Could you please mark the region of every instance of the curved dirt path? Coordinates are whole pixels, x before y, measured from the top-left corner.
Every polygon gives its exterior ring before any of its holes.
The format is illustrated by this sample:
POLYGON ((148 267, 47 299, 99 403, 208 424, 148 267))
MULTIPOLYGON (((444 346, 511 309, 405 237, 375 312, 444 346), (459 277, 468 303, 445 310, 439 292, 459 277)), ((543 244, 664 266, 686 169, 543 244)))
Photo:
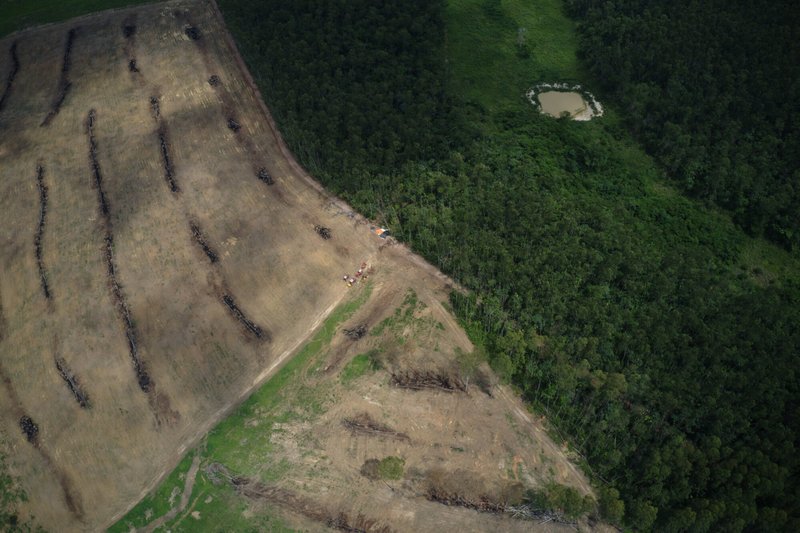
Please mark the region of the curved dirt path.
POLYGON ((178 513, 184 510, 188 505, 199 468, 200 462, 200 454, 196 453, 190 468, 187 473, 183 491, 179 505, 170 509, 166 514, 149 523, 144 527, 137 530, 146 533, 150 533, 168 521, 176 517, 178 513))

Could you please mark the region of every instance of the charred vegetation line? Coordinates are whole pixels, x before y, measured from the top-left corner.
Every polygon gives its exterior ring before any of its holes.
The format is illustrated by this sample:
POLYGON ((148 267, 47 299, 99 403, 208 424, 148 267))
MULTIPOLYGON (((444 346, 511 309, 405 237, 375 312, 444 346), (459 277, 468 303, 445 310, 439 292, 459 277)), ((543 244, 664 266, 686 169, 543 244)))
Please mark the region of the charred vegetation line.
POLYGON ((30 444, 37 450, 48 467, 58 480, 62 490, 66 504, 69 510, 78 520, 83 520, 84 512, 79 496, 75 493, 70 479, 64 471, 56 465, 49 453, 44 448, 39 438, 39 427, 29 415, 23 414, 19 419, 18 423, 21 430, 30 444))
POLYGON ((44 181, 44 169, 41 165, 37 165, 37 185, 39 193, 40 206, 38 226, 34 240, 35 253, 40 280, 43 292, 46 299, 50 300, 52 296, 49 286, 43 258, 42 242, 46 218, 48 202, 48 189, 44 181))
POLYGON ((159 98, 156 96, 150 96, 150 102, 152 115, 158 127, 157 132, 164 170, 164 175, 171 192, 179 194, 180 190, 175 179, 175 174, 169 149, 168 132, 167 128, 161 119, 159 98))
POLYGON ((60 375, 67 385, 80 407, 86 409, 90 407, 89 399, 87 394, 81 386, 78 378, 68 366, 65 360, 57 355, 54 358, 55 365, 60 375))
MULTIPOLYGON (((39 427, 25 411, 15 388, 0 359, 0 381, 5 389, 10 401, 8 411, 18 422, 19 427, 26 439, 39 453, 46 465, 57 479, 62 490, 65 502, 70 512, 79 520, 83 520, 84 512, 79 496, 75 493, 70 479, 65 472, 58 467, 39 440, 39 427)), ((0 293, 0 343, 4 341, 5 329, 5 319, 2 304, 2 296, 0 293)))
POLYGON ((128 68, 131 73, 140 73, 135 55, 134 55, 133 50, 135 46, 135 37, 137 28, 135 23, 136 19, 134 14, 134 16, 126 18, 122 26, 122 34, 126 41, 125 48, 128 59, 128 68))
POLYGON ((9 72, 3 94, 0 98, 0 111, 2 111, 11 92, 11 90, 17 74, 20 68, 20 64, 17 53, 17 41, 14 41, 11 45, 9 52, 11 56, 11 69, 9 72))
POLYGON ((156 96, 151 96, 150 99, 151 110, 154 120, 158 123, 160 119, 160 107, 159 98, 156 96))
POLYGON ((228 294, 222 294, 222 300, 233 316, 249 331, 258 339, 269 340, 269 335, 264 332, 261 327, 260 327, 249 319, 247 317, 237 305, 232 297, 228 294))
POLYGON ((169 145, 167 139, 167 134, 166 125, 160 124, 158 132, 159 141, 160 145, 165 178, 169 187, 171 192, 176 193, 180 192, 174 177, 174 171, 169 153, 169 145))
POLYGON ((72 28, 68 32, 64 50, 62 67, 56 96, 47 115, 40 126, 48 126, 54 117, 58 114, 63 103, 71 87, 71 83, 69 79, 69 71, 71 64, 71 53, 74 40, 77 33, 77 28, 72 28))
POLYGON ((262 501, 279 505, 284 508, 305 517, 321 523, 331 529, 351 533, 394 533, 392 528, 360 513, 354 516, 342 511, 337 512, 329 509, 323 504, 297 494, 289 490, 264 483, 253 478, 235 475, 223 465, 219 463, 213 463, 204 468, 207 476, 213 484, 228 483, 237 494, 245 498, 255 501, 262 501))
POLYGON ((139 387, 143 392, 148 393, 152 390, 153 383, 139 355, 136 331, 134 326, 129 307, 121 286, 117 278, 116 266, 113 253, 114 247, 112 224, 109 203, 103 188, 101 169, 97 157, 97 143, 94 134, 94 127, 97 114, 93 108, 89 113, 87 119, 87 132, 90 144, 90 160, 94 181, 94 185, 98 191, 98 202, 102 217, 105 232, 104 241, 104 253, 107 269, 107 273, 115 306, 122 321, 128 345, 131 358, 139 387))
POLYGON ((98 192, 98 200, 101 214, 110 232, 110 224, 109 207, 102 183, 102 175, 97 156, 97 145, 94 133, 94 125, 96 118, 96 111, 92 108, 87 117, 87 132, 90 144, 90 160, 92 169, 92 173, 94 181, 94 185, 98 192))
MULTIPOLYGON (((254 156, 257 152, 253 140, 242 131, 242 125, 236 115, 234 102, 219 76, 212 73, 208 79, 208 83, 214 88, 221 106, 227 129, 232 131, 238 143, 244 148, 245 152, 254 156)), ((200 52, 207 70, 212 72, 213 66, 202 32, 190 21, 186 21, 184 28, 186 35, 193 41, 200 52)), ((274 179, 263 164, 259 164, 254 161, 253 166, 254 173, 258 179, 267 185, 274 185, 274 179)))
POLYGON ((189 223, 190 229, 195 240, 208 258, 211 263, 218 263, 218 256, 208 244, 199 226, 196 222, 190 221, 189 223))

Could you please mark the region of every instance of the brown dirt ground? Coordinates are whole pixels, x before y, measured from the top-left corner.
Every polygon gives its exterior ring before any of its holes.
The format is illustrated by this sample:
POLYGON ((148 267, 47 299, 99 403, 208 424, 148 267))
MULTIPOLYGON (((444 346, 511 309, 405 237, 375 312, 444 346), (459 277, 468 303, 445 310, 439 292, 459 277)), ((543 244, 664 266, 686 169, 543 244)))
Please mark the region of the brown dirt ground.
MULTIPOLYGON (((0 364, 0 429, 8 435, 10 467, 31 497, 26 509, 44 527, 55 530, 96 530, 122 515, 175 466, 183 453, 300 347, 349 291, 340 278, 366 260, 376 267, 374 295, 357 315, 372 325, 399 306, 410 286, 427 306, 420 314, 445 328, 401 332, 410 342, 396 345, 392 363, 404 368, 448 365, 457 349, 471 351, 469 339, 442 305, 453 282, 405 248, 371 235, 364 220, 326 192, 297 165, 280 138, 212 3, 201 0, 183 0, 92 15, 0 39, 0 78, 9 70, 8 46, 17 39, 21 68, 6 107, 0 114, 0 364), (89 109, 95 109, 98 155, 111 208, 117 274, 135 323, 141 357, 156 384, 157 400, 138 389, 121 320, 113 302, 103 255, 103 227, 91 174, 85 122, 89 109), (35 168, 42 163, 50 197, 42 246, 52 300, 44 300, 32 245, 40 214, 35 168), (49 127, 39 127, 56 93, 66 32, 77 26, 69 75, 73 87, 49 127), (171 157, 180 194, 169 193, 149 97, 159 96, 162 125, 168 127, 171 157), (248 336, 219 300, 223 285, 250 319, 270 333, 269 342, 248 336), (91 409, 81 409, 53 365, 56 353, 66 361, 91 399, 91 409), (191 237, 188 219, 197 221, 221 260, 213 267, 191 237), (39 426, 38 447, 30 444, 18 428, 19 413, 27 413, 39 426), (124 39, 121 25, 135 13, 137 30, 133 44, 124 39), (267 167, 276 181, 269 187, 255 178, 254 168, 267 167), (312 231, 316 223, 332 228, 334 238, 325 242, 312 231), (200 29, 203 39, 194 43, 183 31, 189 22, 200 29), (235 134, 224 123, 232 113, 243 128, 235 134), (222 79, 222 87, 212 88, 206 80, 214 73, 222 79), (128 72, 129 56, 136 56, 139 74, 128 72)), ((483 526, 506 530, 531 526, 425 501, 413 477, 391 487, 366 480, 358 472, 365 458, 402 454, 409 471, 423 472, 434 467, 472 472, 490 486, 513 477, 535 487, 550 478, 589 493, 586 481, 527 413, 518 398, 502 389, 492 399, 470 386, 469 394, 399 390, 388 385, 387 372, 372 373, 337 391, 338 401, 310 428, 319 446, 310 469, 322 464, 336 475, 283 480, 288 486, 331 505, 369 511, 379 504, 398 530, 436 530, 447 524, 469 532, 483 526), (341 418, 364 411, 410 436, 409 443, 352 435, 341 426, 341 418)), ((338 334, 329 351, 331 370, 320 377, 310 370, 308 380, 332 379, 353 355, 389 337, 350 342, 338 334)))
MULTIPOLYGON (((369 301, 338 331, 318 367, 306 369, 305 384, 326 392, 323 413, 315 420, 282 426, 272 441, 281 451, 271 462, 285 460, 292 464, 291 473, 279 481, 280 486, 311 499, 330 509, 340 509, 355 517, 360 513, 398 531, 559 531, 575 530, 570 525, 538 524, 430 502, 424 498, 428 473, 438 470, 459 481, 466 493, 501 498, 503 488, 517 481, 532 489, 553 481, 570 486, 585 494, 592 493, 585 477, 569 462, 564 451, 554 443, 528 413, 521 401, 504 386, 496 386, 492 398, 471 384, 465 394, 432 390, 410 391, 389 385, 390 372, 405 369, 452 369, 459 351, 470 352, 472 344, 444 306, 449 288, 434 275, 420 270, 402 247, 385 248, 377 257, 373 293, 369 301), (364 322, 373 328, 402 305, 409 289, 414 289, 420 303, 412 321, 392 332, 386 329, 378 336, 370 334, 355 342, 344 337, 341 329, 364 322), (402 481, 371 481, 359 473, 365 460, 393 455, 404 458, 406 474, 402 481), (355 355, 379 348, 384 368, 343 384, 338 374, 355 355), (376 421, 409 436, 408 440, 352 433, 342 425, 342 420, 366 412, 376 421)), ((293 522, 299 527, 308 527, 302 520, 293 522)), ((587 523, 580 523, 579 529, 590 529, 587 523)))

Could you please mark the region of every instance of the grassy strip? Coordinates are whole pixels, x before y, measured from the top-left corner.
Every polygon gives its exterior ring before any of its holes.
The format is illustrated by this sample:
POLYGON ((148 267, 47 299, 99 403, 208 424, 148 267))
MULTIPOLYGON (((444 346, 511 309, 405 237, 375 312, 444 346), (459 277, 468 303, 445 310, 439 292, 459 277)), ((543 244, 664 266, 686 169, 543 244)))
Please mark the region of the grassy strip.
MULTIPOLYGON (((287 461, 274 459, 276 448, 272 438, 283 431, 282 425, 312 417, 319 413, 325 400, 326 388, 305 386, 301 381, 305 370, 330 342, 341 323, 347 320, 371 296, 372 286, 368 283, 356 296, 333 311, 313 338, 270 379, 256 391, 237 409, 210 432, 201 448, 201 469, 197 477, 188 508, 169 523, 163 525, 164 530, 176 531, 241 531, 248 530, 271 531, 291 531, 280 518, 267 512, 256 515, 249 514, 246 502, 237 496, 227 485, 213 485, 204 474, 202 466, 214 462, 223 463, 237 473, 257 477, 263 481, 273 481, 286 475, 292 466, 287 461)), ((190 465, 192 457, 191 452, 158 488, 153 496, 144 500, 108 531, 129 531, 131 524, 140 527, 150 520, 142 520, 146 509, 154 509, 151 520, 163 515, 170 509, 168 499, 175 481, 190 465)))
POLYGON ((583 77, 576 55, 577 39, 573 22, 562 14, 562 0, 538 0, 534 2, 504 1, 500 7, 500 1, 472 0, 450 0, 447 4, 447 49, 452 87, 468 102, 477 103, 492 112, 515 106, 525 105, 525 92, 538 82, 575 80, 583 77), (527 54, 520 53, 521 48, 527 49, 527 54))
POLYGON ((108 529, 109 533, 126 533, 132 528, 139 528, 164 515, 175 505, 179 503, 185 484, 185 476, 190 468, 195 453, 187 453, 178 465, 153 493, 149 494, 118 522, 108 529), (175 496, 171 497, 174 490, 175 496))
POLYGON ((340 377, 343 384, 347 384, 369 372, 378 369, 377 357, 379 354, 379 349, 373 349, 366 353, 362 353, 355 356, 342 370, 340 377))

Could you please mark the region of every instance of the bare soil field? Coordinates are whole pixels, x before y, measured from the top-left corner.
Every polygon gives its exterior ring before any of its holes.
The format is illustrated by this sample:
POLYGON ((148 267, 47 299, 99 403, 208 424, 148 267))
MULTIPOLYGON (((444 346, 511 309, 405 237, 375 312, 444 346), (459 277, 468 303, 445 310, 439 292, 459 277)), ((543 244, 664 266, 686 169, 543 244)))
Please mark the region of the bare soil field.
MULTIPOLYGON (((339 304, 363 289, 364 282, 351 287, 341 278, 368 264, 372 293, 349 323, 364 322, 370 332, 356 341, 338 331, 316 367, 306 369, 300 382, 329 392, 314 419, 285 429, 275 444, 284 461, 297 466, 267 491, 253 479, 247 494, 282 494, 280 501, 311 501, 327 509, 361 513, 393 530, 530 530, 532 523, 426 499, 432 477, 463 476, 480 497, 504 491, 513 480, 532 488, 553 480, 590 494, 588 483, 509 392, 500 387, 476 385, 458 362, 473 346, 443 304, 451 287, 447 279, 405 248, 371 234, 367 223, 306 175, 285 148, 212 2, 180 1, 97 14, 12 35, 0 41, 0 337, 0 428, 7 437, 9 465, 30 497, 24 510, 48 530, 99 530, 121 517, 149 492, 211 428, 298 351, 339 304), (377 483, 359 473, 367 458, 402 455, 408 472, 401 482, 377 483), (339 376, 356 355, 373 348, 380 354, 381 369, 345 382, 339 376), (409 320, 390 320, 398 308, 409 320), (304 450, 294 444, 314 441, 304 450)), ((324 527, 320 517, 291 511, 281 510, 302 528, 324 527)))

